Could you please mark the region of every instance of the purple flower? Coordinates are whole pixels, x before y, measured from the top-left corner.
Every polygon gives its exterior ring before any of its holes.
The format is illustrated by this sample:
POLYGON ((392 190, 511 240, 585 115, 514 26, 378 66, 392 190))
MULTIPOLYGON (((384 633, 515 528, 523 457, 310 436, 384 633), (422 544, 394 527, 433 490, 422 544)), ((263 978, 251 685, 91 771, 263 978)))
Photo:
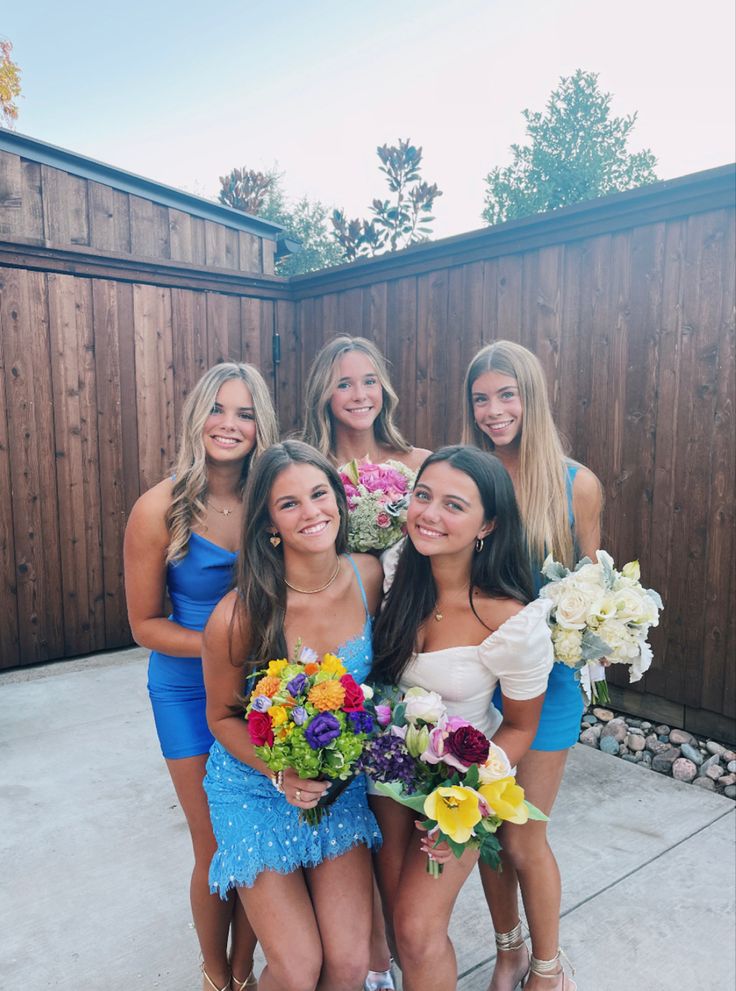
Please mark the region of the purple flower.
POLYGON ((391 722, 391 709, 390 705, 382 704, 377 704, 375 707, 376 714, 378 722, 381 727, 385 727, 391 722))
POLYGON ((303 673, 298 673, 292 680, 288 682, 287 687, 288 692, 295 698, 305 691, 305 689, 308 684, 308 677, 303 673))
POLYGON ((302 726, 307 718, 307 710, 302 706, 296 706, 291 711, 291 720, 298 726, 302 726))
POLYGON ((257 695, 251 702, 251 709, 258 712, 266 712, 271 707, 272 703, 271 699, 264 695, 257 695))
POLYGON ((340 736, 341 732, 340 724, 334 715, 327 713, 320 713, 311 720, 305 732, 305 738, 310 747, 315 750, 328 745, 330 742, 340 736))
POLYGON ((348 713, 348 719, 355 734, 362 733, 369 734, 373 732, 373 719, 366 711, 353 711, 348 713))
POLYGON ((410 794, 416 790, 416 772, 415 763, 409 754, 403 741, 400 737, 390 734, 386 734, 371 741, 366 745, 357 765, 359 771, 363 771, 375 781, 394 782, 401 782, 406 792, 410 794))

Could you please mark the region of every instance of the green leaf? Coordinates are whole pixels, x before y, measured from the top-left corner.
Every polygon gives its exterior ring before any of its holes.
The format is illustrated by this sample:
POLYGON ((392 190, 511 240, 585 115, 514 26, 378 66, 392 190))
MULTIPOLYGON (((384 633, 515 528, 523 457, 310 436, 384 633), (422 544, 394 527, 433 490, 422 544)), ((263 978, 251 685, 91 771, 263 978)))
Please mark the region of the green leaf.
POLYGON ((537 821, 549 821, 549 817, 531 803, 525 800, 525 804, 527 808, 529 816, 529 819, 537 821))
POLYGON ((379 782, 374 783, 376 791, 380 794, 390 798, 399 803, 418 812, 424 813, 425 795, 408 795, 403 792, 402 784, 395 782, 379 782))

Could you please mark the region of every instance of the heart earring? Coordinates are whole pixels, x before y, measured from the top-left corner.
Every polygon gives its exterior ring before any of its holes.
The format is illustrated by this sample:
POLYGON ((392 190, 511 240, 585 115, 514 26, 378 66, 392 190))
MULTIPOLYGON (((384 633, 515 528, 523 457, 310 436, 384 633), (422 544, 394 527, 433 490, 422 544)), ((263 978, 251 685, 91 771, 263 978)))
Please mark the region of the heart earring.
POLYGON ((269 539, 272 546, 275 548, 279 546, 281 542, 281 538, 278 533, 274 533, 269 539))

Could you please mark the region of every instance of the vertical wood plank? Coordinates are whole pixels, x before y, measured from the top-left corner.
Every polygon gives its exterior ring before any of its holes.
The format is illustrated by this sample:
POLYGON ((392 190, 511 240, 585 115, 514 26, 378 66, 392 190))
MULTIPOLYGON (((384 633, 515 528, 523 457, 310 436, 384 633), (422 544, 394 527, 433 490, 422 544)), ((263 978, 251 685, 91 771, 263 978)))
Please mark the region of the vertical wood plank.
POLYGON ((282 436, 296 435, 302 428, 302 404, 300 400, 302 393, 300 354, 300 341, 297 324, 295 303, 279 300, 276 304, 276 327, 280 337, 281 349, 281 362, 277 370, 277 388, 279 420, 282 436))
POLYGON ((384 281, 363 290, 363 316, 362 323, 364 335, 375 343, 382 354, 386 355, 387 347, 387 285, 384 281))
POLYGON ((167 207, 154 203, 153 210, 154 252, 155 257, 168 260, 171 256, 170 241, 170 232, 169 211, 167 207))
POLYGON ((107 251, 113 251, 117 248, 115 226, 114 192, 111 187, 94 181, 89 181, 87 190, 88 196, 89 223, 90 231, 90 246, 96 248, 107 251))
POLYGON ((207 302, 205 293, 186 290, 171 289, 172 307, 172 352, 174 372, 174 421, 178 432, 182 419, 183 407, 187 397, 196 383, 208 368, 207 325, 207 302))
POLYGON ((223 226, 205 219, 204 224, 205 254, 205 259, 206 265, 216 268, 227 268, 226 259, 225 230, 223 226))
POLYGON ((46 238, 54 245, 76 244, 85 245, 89 244, 89 231, 87 197, 87 181, 81 178, 42 164, 41 171, 43 216, 46 238))
POLYGON ((239 251, 238 249, 239 269, 244 272, 258 274, 262 273, 261 240, 256 235, 243 231, 238 231, 238 235, 239 251))
POLYGON ((20 664, 19 641, 18 606, 16 575, 16 564, 12 496, 12 481, 10 463, 10 439, 8 427, 5 380, 12 372, 6 366, 4 349, 3 306, 2 298, 5 292, 3 275, 0 271, 0 493, 4 494, 0 501, 0 668, 13 667, 20 664))
POLYGON ((97 424, 97 395, 95 370, 91 283, 85 279, 49 274, 49 319, 55 431, 57 491, 60 531, 65 655, 69 656, 90 652, 104 645, 104 608, 97 424))
POLYGON ((19 156, 0 150, 0 235, 7 237, 14 235, 25 236, 22 226, 22 193, 21 160, 19 156))
POLYGON ((276 241, 264 237, 261 240, 262 269, 263 275, 274 275, 275 271, 275 263, 276 241))
POLYGON ((14 529, 20 664, 28 664, 60 657, 64 655, 59 538, 56 493, 53 416, 49 347, 46 275, 5 268, 2 273, 2 294, 0 298, 0 315, 6 371, 5 382, 12 491, 12 509, 14 529))
POLYGON ((241 314, 241 345, 240 352, 243 361, 253 365, 261 371, 261 300, 253 298, 243 297, 240 302, 241 314))
POLYGON ((207 353, 208 367, 224 361, 239 360, 241 351, 241 342, 240 309, 239 300, 235 297, 214 293, 206 293, 207 331, 207 353))
POLYGON ((131 252, 135 256, 147 258, 156 257, 156 233, 154 225, 153 202, 130 194, 129 199, 130 234, 131 252))
POLYGON ((170 242, 170 256, 173 261, 193 262, 192 225, 192 217, 187 213, 171 208, 169 212, 170 242))
POLYGON ((447 442, 447 409, 448 383, 446 374, 448 285, 448 274, 446 269, 417 278, 417 315, 415 417, 415 435, 407 439, 418 446, 430 448, 441 446, 447 442))
POLYGON ((131 253, 131 231, 130 208, 130 198, 128 194, 118 190, 113 190, 113 222, 114 250, 124 254, 131 253))
POLYGON ((410 277, 390 282, 388 286, 387 313, 387 352, 392 365, 392 383, 399 398, 398 419, 401 431, 411 443, 421 444, 417 434, 416 417, 417 382, 418 373, 417 362, 417 279, 410 277))
POLYGON ((135 338, 136 395, 138 422, 146 427, 139 432, 139 469, 141 490, 146 490, 170 473, 175 454, 175 439, 171 303, 170 291, 153 286, 135 285, 133 295, 135 338))
POLYGON ((21 212, 21 228, 24 237, 41 240, 45 237, 42 197, 41 167, 39 163, 21 159, 21 168, 22 197, 21 212))
MULTIPOLYGON (((480 262, 449 270, 448 291, 447 358, 446 379, 447 405, 446 409, 447 423, 445 434, 446 443, 455 443, 460 441, 462 434, 462 426, 465 401, 463 389, 465 376, 468 365, 481 346, 484 302, 484 263, 480 262)), ((435 446, 440 442, 434 437, 432 441, 435 446)))

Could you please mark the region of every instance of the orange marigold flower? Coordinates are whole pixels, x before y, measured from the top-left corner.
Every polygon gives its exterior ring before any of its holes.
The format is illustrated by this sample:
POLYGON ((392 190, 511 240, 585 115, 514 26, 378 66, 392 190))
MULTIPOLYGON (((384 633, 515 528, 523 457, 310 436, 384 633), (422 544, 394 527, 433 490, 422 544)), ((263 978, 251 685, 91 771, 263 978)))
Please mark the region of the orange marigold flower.
POLYGON ((266 675, 256 684, 253 695, 257 695, 261 694, 270 698, 274 696, 281 686, 281 680, 279 677, 266 675))
POLYGON ((319 663, 310 662, 304 665, 304 673, 309 676, 318 672, 320 668, 319 663))
POLYGON ((337 710, 342 706, 345 696, 345 690, 341 683, 337 681, 330 680, 316 684, 310 691, 308 695, 308 700, 320 711, 337 710))

